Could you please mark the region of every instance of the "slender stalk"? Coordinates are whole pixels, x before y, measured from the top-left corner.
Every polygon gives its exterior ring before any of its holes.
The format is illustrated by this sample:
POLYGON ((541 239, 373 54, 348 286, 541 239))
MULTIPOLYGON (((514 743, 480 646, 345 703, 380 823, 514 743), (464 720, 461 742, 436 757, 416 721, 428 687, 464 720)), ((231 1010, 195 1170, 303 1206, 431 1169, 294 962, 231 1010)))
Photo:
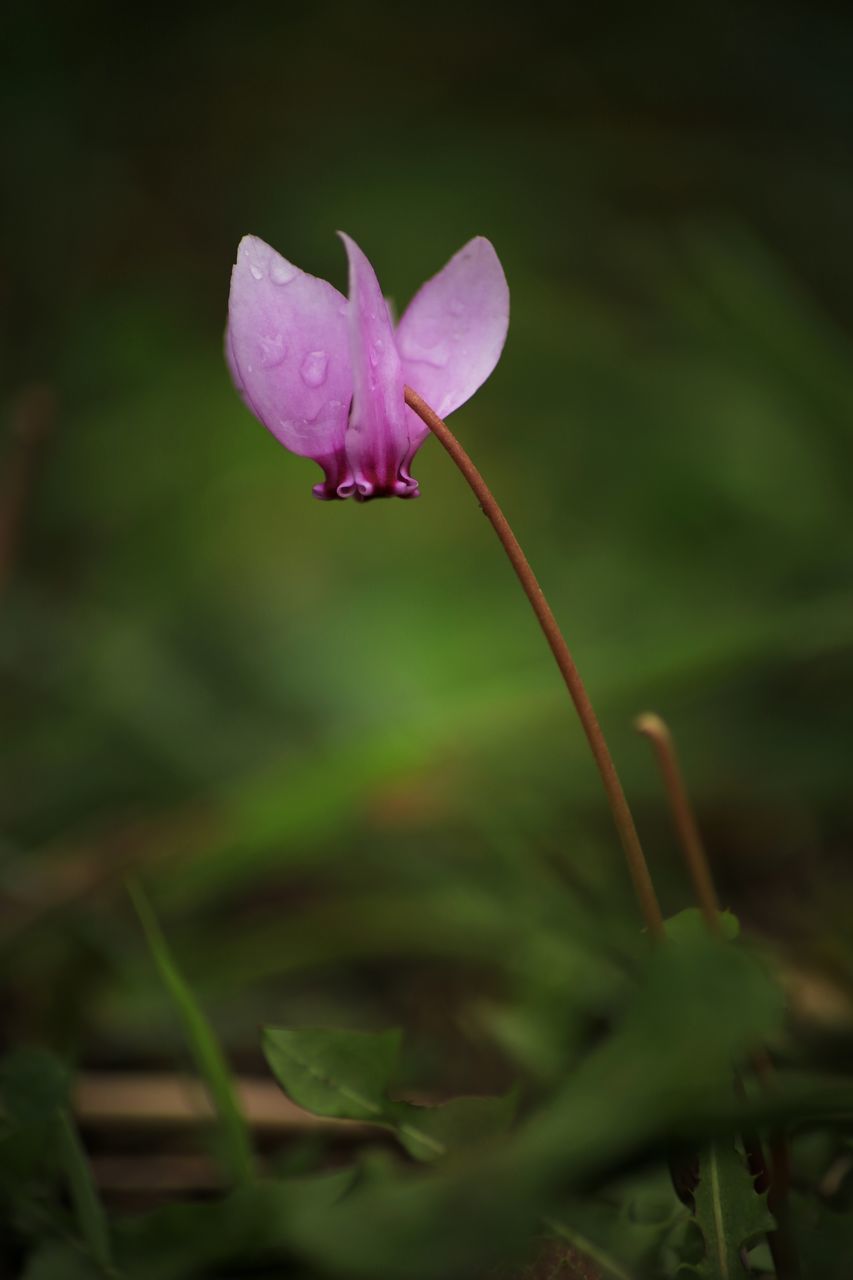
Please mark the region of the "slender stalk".
MULTIPOLYGON (((665 721, 655 713, 645 713, 635 720, 636 730, 650 740, 655 751, 679 842, 693 885, 695 894, 710 932, 720 937, 719 901, 708 858, 680 767, 672 735, 665 721)), ((777 1219, 777 1229, 768 1233, 767 1238, 777 1275, 782 1280, 796 1280, 800 1273, 797 1253, 789 1227, 787 1197, 790 1180, 790 1160, 787 1142, 783 1133, 776 1131, 769 1136, 770 1160, 769 1165, 757 1133, 749 1129, 742 1136, 758 1191, 768 1191, 768 1202, 777 1219)), ((752 1055, 752 1066, 759 1080, 766 1089, 772 1088, 774 1068, 766 1049, 752 1055)), ((735 1086, 739 1097, 746 1097, 742 1080, 736 1075, 735 1086)))
POLYGON ((644 920, 651 936, 657 941, 664 938, 663 920, 657 897, 633 819, 617 771, 593 707, 569 649, 540 585, 506 518, 482 476, 462 446, 447 426, 416 392, 406 386, 405 395, 406 402, 437 438, 458 468, 474 493, 503 546, 534 612, 562 675, 586 736, 601 778, 625 855, 629 872, 644 920))
POLYGON ((684 781, 670 730, 661 717, 653 713, 646 713, 637 718, 635 725, 637 731, 650 740, 656 753, 673 820, 697 900, 710 931, 718 936, 721 931, 719 916, 720 907, 707 856, 684 781))

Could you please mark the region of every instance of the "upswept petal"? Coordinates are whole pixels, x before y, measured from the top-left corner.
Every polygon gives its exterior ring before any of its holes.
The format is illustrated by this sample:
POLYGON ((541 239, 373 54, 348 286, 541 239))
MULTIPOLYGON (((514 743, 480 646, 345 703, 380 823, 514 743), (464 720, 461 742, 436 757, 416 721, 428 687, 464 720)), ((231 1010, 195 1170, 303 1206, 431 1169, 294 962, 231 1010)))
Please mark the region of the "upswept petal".
MULTIPOLYGON (((509 290, 501 264, 491 243, 485 237, 475 237, 458 251, 438 274, 424 284, 415 296, 398 324, 396 339, 406 381, 443 418, 460 406, 479 388, 495 368, 505 342, 509 320, 509 290)), ((409 433, 420 443, 428 430, 410 409, 409 433)))
MULTIPOLYGON (((225 356, 236 387, 255 416, 292 452, 315 459, 326 469, 329 483, 346 483, 342 465, 345 432, 353 386, 346 319, 347 301, 332 285, 296 268, 258 237, 247 236, 241 241, 232 274, 225 356)), ((324 491, 317 496, 335 496, 324 491)))
POLYGON ((235 387, 245 405, 254 413, 252 406, 248 399, 244 385, 234 356, 230 322, 226 324, 224 339, 224 351, 226 364, 235 387))
POLYGON ((408 473, 411 449, 404 397, 403 372, 388 308, 372 265, 357 244, 345 233, 339 232, 347 253, 349 265, 349 335, 353 388, 352 406, 346 434, 346 456, 351 467, 357 495, 364 498, 383 495, 416 496, 417 486, 408 473))

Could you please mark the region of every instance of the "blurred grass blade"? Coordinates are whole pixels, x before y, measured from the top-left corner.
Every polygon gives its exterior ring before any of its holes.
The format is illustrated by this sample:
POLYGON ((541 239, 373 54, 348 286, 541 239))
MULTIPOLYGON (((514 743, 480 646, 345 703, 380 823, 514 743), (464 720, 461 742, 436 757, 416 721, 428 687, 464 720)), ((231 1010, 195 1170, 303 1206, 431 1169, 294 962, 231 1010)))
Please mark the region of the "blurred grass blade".
POLYGON ((220 1154, 229 1180, 238 1185, 251 1182, 254 1175, 254 1164, 249 1133, 235 1094, 228 1065, 206 1018, 187 983, 179 972, 148 900, 138 883, 129 880, 127 887, 143 929, 153 958, 161 977, 175 1004, 183 1023, 189 1045, 218 1117, 221 1142, 220 1154))
POLYGON ((114 1270, 107 1222, 76 1127, 66 1108, 60 1108, 57 1117, 58 1140, 61 1162, 65 1172, 75 1213, 82 1237, 93 1258, 100 1267, 106 1270, 114 1270))
POLYGON ((572 1248, 597 1265, 603 1277, 607 1280, 635 1280, 634 1276, 616 1259, 610 1256, 605 1250, 578 1231, 555 1219, 548 1219, 546 1224, 550 1231, 567 1242, 572 1248))

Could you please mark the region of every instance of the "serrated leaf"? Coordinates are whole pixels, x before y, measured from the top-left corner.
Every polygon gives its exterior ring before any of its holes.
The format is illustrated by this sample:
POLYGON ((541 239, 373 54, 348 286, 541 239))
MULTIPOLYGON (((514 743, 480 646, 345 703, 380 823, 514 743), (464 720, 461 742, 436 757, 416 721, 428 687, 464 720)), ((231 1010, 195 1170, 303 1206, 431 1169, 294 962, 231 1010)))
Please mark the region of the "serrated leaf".
POLYGON ((776 1224, 768 1209, 766 1195, 757 1194, 745 1160, 731 1140, 718 1140, 710 1144, 700 1160, 700 1178, 695 1193, 695 1217, 705 1243, 705 1255, 698 1265, 680 1268, 679 1277, 694 1276, 707 1280, 734 1280, 747 1274, 741 1255, 763 1234, 774 1229, 776 1224))
MULTIPOLYGON (((689 907, 665 920, 664 927, 668 940, 675 943, 692 942, 708 933, 708 925, 701 910, 695 907, 689 907)), ((721 935, 725 940, 734 941, 740 934, 740 924, 738 918, 731 911, 719 911, 717 915, 721 935)))
POLYGON ((263 1035, 263 1050, 273 1074, 292 1100, 314 1114, 328 1117, 390 1123, 390 1105, 387 1092, 397 1066, 402 1034, 397 1030, 374 1033, 319 1028, 265 1028, 263 1035))

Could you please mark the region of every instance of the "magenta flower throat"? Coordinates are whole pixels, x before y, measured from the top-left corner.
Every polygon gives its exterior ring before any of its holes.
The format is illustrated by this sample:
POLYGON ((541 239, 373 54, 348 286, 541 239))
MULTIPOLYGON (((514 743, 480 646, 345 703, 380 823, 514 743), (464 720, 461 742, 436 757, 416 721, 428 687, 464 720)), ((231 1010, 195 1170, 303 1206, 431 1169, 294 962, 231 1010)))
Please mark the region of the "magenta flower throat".
POLYGON ((327 282, 299 270, 256 236, 242 239, 232 273, 225 355, 236 387, 254 416, 291 452, 315 460, 325 475, 312 491, 320 499, 420 496, 410 464, 430 430, 404 402, 404 386, 409 385, 444 418, 470 398, 494 370, 505 342, 509 313, 509 288, 494 248, 483 236, 471 240, 416 294, 396 328, 371 263, 351 238, 341 232, 349 262, 349 299, 327 282))

